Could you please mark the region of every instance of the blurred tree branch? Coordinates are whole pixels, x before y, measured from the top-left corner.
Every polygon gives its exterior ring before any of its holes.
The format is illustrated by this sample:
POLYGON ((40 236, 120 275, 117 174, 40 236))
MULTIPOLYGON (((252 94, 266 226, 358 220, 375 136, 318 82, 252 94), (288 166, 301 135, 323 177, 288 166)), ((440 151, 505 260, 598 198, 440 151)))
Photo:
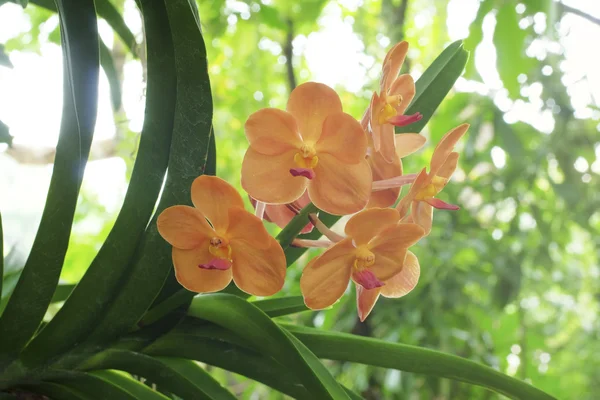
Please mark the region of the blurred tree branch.
POLYGON ((288 28, 286 36, 286 40, 283 49, 284 55, 286 58, 286 62, 287 80, 290 92, 294 90, 297 85, 293 64, 293 41, 294 37, 293 26, 293 22, 290 18, 287 21, 288 28))
POLYGON ((595 24, 600 25, 600 18, 595 17, 582 11, 579 9, 572 7, 561 2, 559 2, 560 6, 563 8, 564 12, 570 13, 576 15, 585 19, 595 24))

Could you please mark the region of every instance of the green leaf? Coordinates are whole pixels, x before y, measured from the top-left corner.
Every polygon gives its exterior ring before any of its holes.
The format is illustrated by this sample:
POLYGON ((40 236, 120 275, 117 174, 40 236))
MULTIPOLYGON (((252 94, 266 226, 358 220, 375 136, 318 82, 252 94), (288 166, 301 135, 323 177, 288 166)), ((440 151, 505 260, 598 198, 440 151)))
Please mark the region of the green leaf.
POLYGON ((288 27, 278 10, 275 7, 263 4, 261 4, 258 16, 261 22, 270 27, 276 29, 283 31, 287 31, 288 27))
MULTIPOLYGON (((464 45, 465 49, 472 53, 474 52, 476 48, 481 42, 483 38, 483 20, 488 13, 492 11, 496 0, 483 0, 480 4, 474 21, 473 21, 469 27, 469 36, 464 41, 464 45)), ((467 77, 475 77, 477 73, 474 61, 476 57, 470 57, 466 66, 466 73, 467 77)))
POLYGON ((277 239, 284 250, 285 251, 290 245, 293 240, 307 223, 309 222, 308 217, 309 214, 317 212, 318 210, 314 204, 310 203, 301 210, 299 214, 290 221, 282 231, 278 234, 277 239))
POLYGON ((404 133, 409 132, 418 133, 422 130, 453 86, 462 73, 468 58, 468 52, 463 49, 462 42, 460 40, 451 44, 440 54, 415 83, 416 89, 416 94, 410 105, 405 112, 406 115, 419 112, 424 116, 419 122, 403 127, 396 127, 396 133, 404 133))
POLYGON ((533 400, 550 400, 555 398, 522 381, 511 377, 491 368, 463 358, 419 347, 384 342, 380 340, 339 333, 333 333, 311 328, 280 324, 284 327, 301 341, 320 358, 352 362, 447 378, 465 382, 484 387, 502 394, 512 399, 533 400))
POLYGON ((504 86, 508 91, 512 98, 520 98, 520 84, 518 81, 518 76, 523 73, 527 73, 529 69, 531 61, 525 54, 527 32, 519 27, 520 16, 516 13, 516 1, 511 0, 499 8, 496 18, 496 25, 493 37, 493 42, 496 49, 497 57, 497 69, 504 86))
POLYGON ((0 66, 4 66, 9 68, 13 68, 13 65, 8 56, 5 52, 4 50, 4 46, 0 44, 0 66))
POLYGON ((64 62, 64 92, 63 113, 53 172, 42 218, 30 254, 17 285, 0 319, 0 365, 18 354, 38 328, 53 295, 61 270, 68 244, 78 195, 91 144, 97 113, 99 64, 97 23, 93 0, 58 0, 62 30, 64 62))
POLYGON ((99 16, 106 21, 122 40, 134 56, 137 56, 136 42, 135 37, 126 24, 121 14, 109 0, 95 0, 96 10, 99 16))
POLYGON ((6 143, 10 146, 12 146, 12 142, 13 138, 9 133, 9 129, 7 125, 0 121, 0 143, 6 143))
MULTIPOLYGON (((136 247, 142 237, 154 209, 155 203, 160 191, 167 166, 175 113, 175 76, 172 43, 170 39, 169 26, 164 15, 163 1, 158 0, 146 0, 144 10, 148 48, 148 84, 146 114, 138 153, 125 200, 111 232, 86 273, 58 313, 25 350, 22 357, 29 362, 38 362, 68 350, 77 342, 81 342, 91 331, 107 328, 98 321, 111 302, 124 296, 137 296, 126 288, 119 291, 125 275, 132 271, 131 263, 136 255, 136 247)), ((117 308, 124 319, 132 310, 127 307, 117 308)), ((147 270, 141 274, 145 280, 151 276, 147 270)), ((111 329, 117 330, 122 326, 116 324, 111 329)), ((103 339, 97 336, 93 340, 103 339)))
POLYGON ((106 379, 99 375, 95 375, 84 373, 79 373, 73 378, 55 381, 58 383, 74 391, 82 394, 87 398, 94 400, 104 400, 108 399, 115 400, 137 400, 136 396, 130 393, 122 387, 106 379))
POLYGON ((93 357, 81 367, 86 370, 103 369, 117 369, 141 376, 153 383, 185 399, 231 400, 236 398, 224 388, 209 374, 192 361, 163 357, 154 357, 123 350, 108 350, 93 357))
POLYGON ((96 376, 122 388, 133 395, 135 398, 143 400, 169 400, 169 398, 154 390, 148 386, 137 380, 132 378, 127 374, 121 372, 108 370, 99 371, 91 372, 90 375, 96 376))
MULTIPOLYGON (((152 304, 168 276, 173 270, 171 255, 171 246, 157 233, 156 218, 167 207, 178 204, 191 204, 190 190, 193 180, 203 172, 207 164, 212 124, 212 102, 206 55, 206 49, 192 9, 187 0, 174 0, 165 2, 166 10, 155 5, 163 2, 145 0, 142 4, 146 15, 150 6, 155 7, 155 18, 160 18, 166 28, 166 22, 161 19, 167 16, 170 22, 175 56, 177 98, 176 103, 173 137, 170 152, 167 178, 157 210, 147 229, 146 234, 137 253, 138 257, 135 263, 129 267, 130 273, 113 302, 107 314, 99 323, 93 334, 92 340, 104 340, 115 337, 137 323, 152 304)), ((153 81, 164 83, 160 70, 156 69, 152 77, 153 81)), ((166 57, 161 52, 153 53, 155 58, 166 57)), ((177 283, 174 292, 182 287, 177 283)), ((159 91, 153 95, 162 96, 159 91)))
MULTIPOLYGON (((290 246, 285 249, 285 253, 288 267, 290 266, 308 250, 307 248, 299 247, 294 247, 290 246)), ((319 219, 328 227, 332 226, 342 217, 333 215, 320 211, 319 214, 319 219)), ((313 240, 317 240, 323 236, 317 229, 313 229, 313 231, 308 234, 299 236, 300 238, 313 240)))
POLYGON ((93 399, 74 389, 55 383, 50 383, 46 382, 41 384, 33 386, 26 386, 27 390, 36 393, 46 396, 50 397, 51 399, 70 400, 93 400, 93 399))
POLYGON ((112 105, 114 111, 118 110, 121 106, 122 97, 121 92, 121 85, 110 49, 106 46, 101 39, 99 43, 100 47, 100 62, 108 80, 110 90, 112 105))
POLYGON ((305 304, 302 296, 293 296, 289 297, 261 300, 252 302, 251 304, 259 308, 271 318, 288 315, 304 311, 309 311, 305 304))
POLYGON ((188 311, 189 315, 212 322, 227 329, 240 336, 259 351, 272 357, 297 375, 309 392, 318 398, 327 399, 348 398, 345 394, 339 395, 341 388, 312 368, 299 350, 287 336, 267 315, 251 304, 234 295, 220 294, 213 294, 196 297, 188 311))
POLYGON ((56 289, 51 300, 51 303, 61 302, 66 300, 76 286, 75 284, 59 284, 56 288, 56 289))

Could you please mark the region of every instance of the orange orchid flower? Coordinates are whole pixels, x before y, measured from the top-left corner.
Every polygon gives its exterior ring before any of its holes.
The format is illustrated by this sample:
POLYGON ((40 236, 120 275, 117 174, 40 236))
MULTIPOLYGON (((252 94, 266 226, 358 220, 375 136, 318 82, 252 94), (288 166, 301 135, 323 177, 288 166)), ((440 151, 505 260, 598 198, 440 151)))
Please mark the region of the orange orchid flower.
POLYGON ((390 163, 394 162, 394 151, 395 147, 394 134, 394 126, 404 126, 419 121, 423 116, 419 113, 407 116, 403 114, 415 95, 416 90, 413 78, 408 74, 398 75, 406 56, 408 49, 408 43, 404 41, 395 45, 387 54, 383 63, 379 94, 373 93, 370 105, 366 113, 373 138, 374 149, 382 155, 384 160, 390 163))
POLYGON ((400 216, 397 210, 388 208, 372 208, 361 212, 350 218, 345 228, 346 237, 332 246, 319 256, 315 258, 305 267, 300 281, 300 285, 305 303, 310 309, 321 309, 330 306, 340 298, 346 289, 350 279, 366 289, 372 289, 383 286, 385 282, 401 271, 405 262, 407 249, 418 241, 424 234, 423 229, 415 224, 398 223, 400 216))
POLYGON ((462 124, 445 134, 436 147, 433 153, 430 165, 430 170, 428 174, 425 168, 420 172, 411 186, 409 193, 400 201, 397 207, 400 214, 401 218, 410 217, 411 221, 421 226, 425 230, 426 234, 430 233, 432 224, 433 208, 452 210, 459 210, 458 206, 447 203, 435 197, 447 184, 450 178, 456 169, 459 156, 459 153, 453 151, 454 147, 458 141, 466 132, 469 126, 468 124, 462 124))
POLYGON ((385 160, 380 152, 375 152, 369 155, 367 159, 371 168, 374 182, 373 189, 367 208, 379 207, 383 208, 392 206, 396 203, 402 187, 398 185, 381 190, 376 187, 378 181, 383 181, 403 176, 403 168, 401 158, 409 155, 417 151, 423 146, 426 141, 425 137, 419 134, 409 133, 395 135, 395 153, 393 157, 393 161, 390 163, 385 160))
POLYGON ((176 277, 180 284, 188 290, 200 293, 215 292, 223 289, 233 280, 240 289, 252 295, 267 296, 277 292, 283 287, 286 270, 286 261, 284 253, 278 242, 268 234, 261 220, 245 210, 242 198, 232 186, 220 178, 204 175, 195 179, 192 185, 191 194, 194 207, 179 205, 167 208, 159 216, 157 222, 158 230, 162 237, 173 246, 172 256, 176 277))
MULTIPOLYGON (((264 219, 275 224, 282 229, 286 227, 289 222, 298 214, 292 210, 286 205, 270 204, 265 206, 264 215, 264 219)), ((299 199, 291 203, 291 206, 299 211, 310 203, 310 199, 306 191, 299 199)), ((311 232, 314 227, 310 221, 300 232, 300 234, 306 234, 311 232)), ((256 200, 251 198, 251 202, 256 208, 256 200)))
POLYGON ((369 315, 380 295, 389 298, 400 298, 411 292, 417 284, 420 276, 420 266, 417 258, 412 252, 408 251, 402 268, 400 272, 384 282, 383 286, 371 289, 366 289, 360 285, 356 284, 357 302, 357 308, 360 321, 363 322, 369 315))
POLYGON ((358 121, 342 111, 341 101, 335 91, 324 84, 309 82, 298 86, 291 94, 285 111, 272 108, 263 109, 251 115, 245 125, 245 132, 250 144, 242 163, 242 185, 251 197, 268 204, 286 204, 298 200, 307 189, 310 200, 320 209, 332 214, 341 215, 358 212, 366 206, 371 192, 372 174, 365 157, 367 146, 367 138, 358 121))

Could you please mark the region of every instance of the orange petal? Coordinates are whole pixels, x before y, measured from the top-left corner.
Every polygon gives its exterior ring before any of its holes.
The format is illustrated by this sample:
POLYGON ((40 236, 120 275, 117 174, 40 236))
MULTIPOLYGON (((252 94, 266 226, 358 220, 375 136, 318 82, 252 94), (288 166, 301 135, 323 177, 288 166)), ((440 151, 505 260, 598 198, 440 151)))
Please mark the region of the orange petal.
POLYGON ((385 282, 385 284, 381 289, 381 294, 386 297, 391 298, 399 298, 411 292, 417 284, 420 276, 420 266, 417 257, 412 252, 407 251, 405 261, 401 271, 385 282))
POLYGON ((425 232, 425 235, 427 235, 431 232, 432 223, 433 207, 429 204, 424 201, 414 201, 413 204, 411 213, 414 223, 417 224, 423 228, 425 232))
POLYGON ((315 146, 318 155, 324 153, 329 154, 346 163, 357 163, 365 157, 368 143, 367 137, 358 121, 348 114, 339 112, 329 115, 325 120, 323 124, 321 136, 315 146))
POLYGON ((382 102, 378 94, 374 92, 369 106, 370 114, 369 118, 372 138, 373 144, 373 148, 375 151, 379 151, 381 147, 381 126, 378 121, 379 117, 379 110, 383 107, 382 102))
POLYGON ((270 246, 272 237, 268 233, 260 219, 242 208, 237 207, 229 208, 229 219, 230 223, 226 235, 229 240, 243 241, 249 246, 259 249, 265 249, 270 246))
POLYGON ((417 151, 422 148, 426 141, 426 139, 423 135, 414 133, 407 133, 403 134, 396 134, 395 137, 396 155, 400 158, 405 157, 417 151))
POLYGON ((231 268, 225 270, 215 269, 204 269, 199 267, 200 264, 208 264, 214 257, 208 250, 208 246, 203 246, 198 248, 189 250, 184 250, 173 248, 172 255, 173 262, 175 269, 175 274, 178 282, 187 289, 194 292, 201 293, 217 292, 225 288, 230 282, 232 278, 232 273, 231 268))
POLYGON ((296 119, 298 124, 300 133, 304 141, 314 143, 319 139, 324 121, 330 114, 342 112, 342 105, 338 94, 332 89, 326 85, 319 83, 311 82, 307 82, 296 87, 291 94, 287 104, 287 111, 293 115, 296 119))
POLYGON ((306 189, 307 179, 302 177, 295 177, 290 174, 290 169, 297 167, 293 159, 296 153, 295 149, 280 155, 270 156, 259 153, 251 148, 249 148, 246 153, 242 165, 242 177, 241 182, 242 186, 250 196, 262 202, 274 204, 284 204, 293 202, 301 196, 306 189))
POLYGON ((392 83, 396 78, 404 62, 408 49, 408 42, 402 41, 394 46, 387 54, 383 63, 383 72, 381 80, 381 88, 380 92, 383 93, 389 89, 392 83))
POLYGON ((418 192, 426 186, 430 182, 430 178, 426 172, 425 168, 421 170, 421 171, 411 186, 409 191, 407 195, 402 198, 396 207, 399 212, 401 218, 403 218, 407 215, 413 201, 418 192))
MULTIPOLYGON (((402 175, 403 170, 401 161, 397 156, 393 157, 393 163, 388 163, 379 152, 374 152, 367 160, 371 168, 373 177, 373 182, 388 179, 402 175)), ((401 187, 372 192, 367 208, 378 207, 390 207, 394 205, 400 193, 401 187)))
POLYGON ((240 289, 247 293, 257 296, 269 296, 275 294, 283 287, 286 271, 286 259, 283 250, 277 241, 271 237, 270 238, 267 249, 259 249, 249 244, 246 240, 232 239, 231 243, 233 266, 233 280, 240 289))
POLYGON ((469 124, 462 124, 445 134, 436 147, 433 153, 430 166, 430 175, 434 176, 438 174, 438 171, 442 166, 454 148, 459 139, 465 134, 469 127, 469 124))
POLYGON ((309 197, 318 208, 331 214, 340 215, 353 214, 363 209, 367 204, 371 192, 372 180, 371 170, 367 161, 363 158, 358 164, 345 164, 329 154, 321 154, 318 164, 314 169, 316 176, 308 184, 309 197))
POLYGON ((390 163, 393 162, 396 155, 395 144, 395 134, 394 127, 390 124, 384 124, 380 126, 380 139, 381 141, 380 150, 379 150, 384 160, 390 163))
POLYGON ((403 74, 396 79, 391 85, 389 92, 389 96, 402 95, 402 102, 397 106, 395 108, 399 115, 403 114, 408 107, 412 101, 415 95, 416 91, 414 80, 411 75, 407 74, 403 74))
POLYGON ((289 113, 285 111, 272 108, 264 108, 252 114, 245 123, 245 133, 251 147, 263 154, 274 155, 281 154, 291 149, 301 148, 302 144, 302 139, 298 131, 298 127, 295 118, 289 113))
POLYGON ((360 284, 355 284, 356 290, 358 315, 361 322, 363 322, 367 318, 374 306, 378 298, 382 288, 376 288, 368 290, 363 288, 360 284))
POLYGON ((202 175, 193 181, 191 189, 191 196, 194 206, 203 213, 217 231, 223 232, 227 229, 228 223, 228 210, 232 207, 244 207, 243 200, 235 188, 222 179, 214 176, 202 175))
POLYGON ((407 249, 418 241, 424 234, 423 229, 416 224, 409 224, 402 223, 387 228, 371 241, 369 246, 371 251, 375 256, 375 264, 369 268, 379 280, 385 281, 400 272, 404 263, 407 249))
POLYGON ((357 247, 367 243, 382 231, 391 226, 396 224, 399 220, 399 214, 397 210, 388 208, 372 208, 360 212, 349 219, 345 227, 345 231, 346 235, 352 238, 357 247))
POLYGON ((354 253, 355 249, 350 238, 346 238, 332 246, 319 256, 313 259, 304 269, 300 281, 300 286, 304 299, 306 305, 312 309, 320 309, 328 307, 334 303, 342 296, 348 285, 352 269, 352 264, 355 258, 354 253))
POLYGON ((459 153, 455 152, 451 152, 448 157, 440 169, 438 170, 437 175, 443 178, 448 179, 452 176, 457 167, 459 157, 459 153))
POLYGON ((157 220, 157 227, 160 234, 166 241, 176 248, 185 249, 192 249, 199 246, 215 234, 214 232, 201 212, 193 207, 179 205, 166 208, 159 216, 157 220))

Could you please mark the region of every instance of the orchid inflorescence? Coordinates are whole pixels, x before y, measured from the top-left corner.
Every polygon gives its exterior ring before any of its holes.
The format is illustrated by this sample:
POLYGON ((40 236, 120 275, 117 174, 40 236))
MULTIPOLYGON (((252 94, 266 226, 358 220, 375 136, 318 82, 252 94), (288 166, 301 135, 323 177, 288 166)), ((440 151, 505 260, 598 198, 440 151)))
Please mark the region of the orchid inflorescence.
POLYGON ((327 240, 294 239, 292 245, 300 247, 325 247, 325 251, 311 260, 303 270, 300 286, 306 305, 313 310, 330 307, 344 294, 351 279, 356 285, 358 314, 361 321, 367 317, 380 295, 393 298, 404 296, 416 286, 420 273, 419 259, 408 249, 431 231, 433 209, 458 210, 457 206, 444 202, 436 197, 448 182, 456 168, 459 155, 453 148, 469 127, 465 123, 447 133, 435 147, 429 168, 413 174, 404 174, 401 158, 420 150, 426 139, 418 133, 395 134, 395 127, 409 125, 422 119, 422 114, 403 115, 415 95, 415 82, 409 74, 398 75, 408 50, 408 42, 401 42, 394 46, 384 59, 379 93, 374 93, 361 121, 344 112, 340 98, 334 90, 322 83, 308 82, 300 85, 292 91, 285 111, 273 108, 261 109, 250 116, 244 125, 249 147, 243 159, 241 185, 252 199, 256 216, 245 210, 242 198, 231 185, 218 177, 200 176, 192 183, 191 194, 194 207, 180 205, 166 208, 158 218, 158 231, 173 247, 172 254, 177 280, 188 290, 200 293, 221 291, 233 280, 240 290, 256 296, 273 295, 283 287, 286 269, 286 257, 281 245, 268 234, 262 220, 266 219, 283 228, 311 201, 319 210, 336 215, 352 215, 346 223, 343 236, 333 232, 312 213, 307 224, 298 234, 318 229, 327 240), (403 185, 411 185, 407 194, 397 202, 403 185))

